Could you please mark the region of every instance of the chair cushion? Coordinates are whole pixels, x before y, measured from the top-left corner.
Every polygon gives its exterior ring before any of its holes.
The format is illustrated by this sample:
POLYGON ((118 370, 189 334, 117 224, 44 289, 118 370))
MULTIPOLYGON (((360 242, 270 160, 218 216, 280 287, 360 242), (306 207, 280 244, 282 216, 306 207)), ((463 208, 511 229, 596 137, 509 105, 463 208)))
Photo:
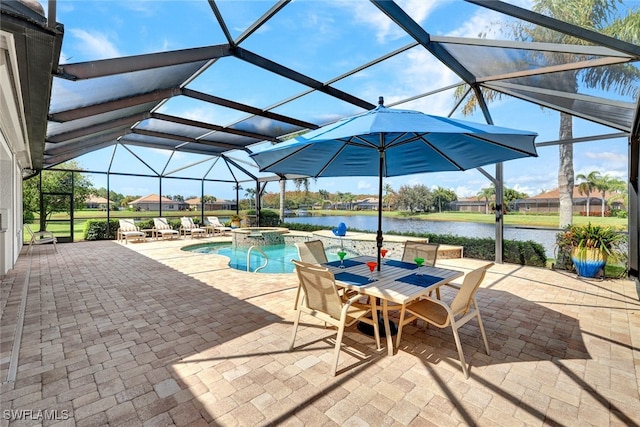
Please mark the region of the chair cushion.
POLYGON ((407 310, 408 312, 426 320, 437 326, 445 326, 448 322, 448 314, 446 310, 442 305, 433 302, 427 299, 423 299, 407 306, 407 310))

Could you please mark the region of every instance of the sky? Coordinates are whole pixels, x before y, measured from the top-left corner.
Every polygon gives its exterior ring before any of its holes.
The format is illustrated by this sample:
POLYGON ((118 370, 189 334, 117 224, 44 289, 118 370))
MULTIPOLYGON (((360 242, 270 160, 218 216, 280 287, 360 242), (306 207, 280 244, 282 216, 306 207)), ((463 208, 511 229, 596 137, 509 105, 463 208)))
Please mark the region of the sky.
MULTIPOLYGON (((404 34, 367 1, 294 1, 274 20, 258 31, 259 37, 251 37, 241 46, 322 81, 326 81, 409 42, 404 34)), ((57 21, 64 24, 65 31, 60 62, 64 64, 225 43, 206 0, 160 1, 79 1, 57 0, 57 21)), ((380 94, 389 103, 455 83, 460 79, 420 49, 413 49, 395 59, 335 84, 339 89, 351 91, 375 104, 380 94), (376 67, 384 68, 383 76, 394 75, 394 80, 375 78, 376 67)), ((301 87, 278 78, 260 80, 250 65, 229 61, 204 73, 191 87, 214 95, 255 106, 266 106, 301 91, 301 87), (278 87, 278 93, 263 90, 265 86, 278 87)), ((488 38, 503 38, 497 24, 502 18, 494 13, 457 0, 442 1, 399 1, 416 21, 420 22, 432 35, 470 37, 486 32, 488 38)), ((532 196, 557 187, 558 146, 538 148, 539 158, 513 160, 504 164, 504 185, 532 196)), ((489 105, 495 125, 538 132, 537 142, 558 140, 559 113, 506 97, 489 105)), ((575 144, 574 165, 576 175, 595 171, 622 179, 627 176, 627 138, 575 144)), ((454 190, 460 198, 474 196, 491 183, 478 170, 436 173, 389 178, 384 181, 396 190, 403 185, 439 186, 454 190)), ((148 168, 127 150, 108 148, 77 158, 78 163, 86 170, 105 170, 113 156, 112 171, 148 173, 148 168)), ((221 11, 234 38, 273 5, 273 1, 218 1, 221 11)), ((360 111, 352 111, 324 96, 313 95, 295 104, 296 113, 314 123, 329 122, 360 111), (317 115, 318 105, 325 107, 323 117, 317 115), (313 110, 304 102, 315 103, 313 110)), ((182 114, 192 119, 225 125, 239 119, 236 114, 221 107, 187 105, 175 98, 162 107, 162 112, 182 114)), ((311 182, 311 190, 376 195, 378 179, 371 177, 321 178, 311 182)), ((182 153, 170 159, 167 151, 133 147, 132 151, 157 170, 177 170, 199 161, 198 157, 182 153)), ((159 192, 157 179, 125 177, 112 175, 109 189, 125 195, 145 195, 159 192)), ((448 115, 455 104, 450 91, 398 106, 438 115, 448 115)), ((162 194, 189 196, 201 194, 201 182, 166 179, 162 181, 162 194)), ((574 137, 612 133, 616 130, 574 118, 574 137)), ((235 191, 230 183, 214 183, 205 185, 205 193, 224 199, 235 199, 235 191)), ((106 177, 94 174, 90 176, 96 187, 106 187, 106 177)), ((480 113, 465 117, 456 112, 453 117, 484 123, 480 113)), ((209 166, 201 164, 188 169, 198 176, 209 166)), ((278 183, 269 183, 265 191, 279 192, 278 183)), ((530 8, 529 1, 509 2, 530 8)), ((636 7, 639 2, 625 2, 626 6, 636 7)), ((487 165, 486 170, 493 174, 496 168, 487 165)), ((42 1, 45 12, 48 2, 42 1)), ((287 189, 296 189, 292 182, 287 189)), ((277 112, 291 113, 285 109, 277 112)))

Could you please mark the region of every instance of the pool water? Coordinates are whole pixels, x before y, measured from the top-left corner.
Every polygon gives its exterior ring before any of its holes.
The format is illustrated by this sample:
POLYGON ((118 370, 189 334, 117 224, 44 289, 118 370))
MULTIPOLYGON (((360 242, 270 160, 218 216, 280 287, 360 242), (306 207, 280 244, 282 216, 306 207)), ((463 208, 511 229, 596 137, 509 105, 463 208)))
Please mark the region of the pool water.
MULTIPOLYGON (((278 245, 261 246, 257 248, 263 251, 268 256, 268 262, 267 266, 259 271, 259 273, 290 273, 294 271, 294 267, 290 260, 298 258, 296 246, 280 244, 278 245)), ((213 243, 190 246, 183 249, 184 250, 201 253, 216 254, 223 255, 230 258, 229 267, 247 272, 247 252, 249 248, 245 247, 234 247, 228 243, 213 243)), ((264 256, 258 251, 254 249, 251 253, 250 260, 251 271, 253 272, 259 267, 264 264, 264 256)), ((339 259, 336 254, 326 253, 329 260, 330 261, 339 259)))

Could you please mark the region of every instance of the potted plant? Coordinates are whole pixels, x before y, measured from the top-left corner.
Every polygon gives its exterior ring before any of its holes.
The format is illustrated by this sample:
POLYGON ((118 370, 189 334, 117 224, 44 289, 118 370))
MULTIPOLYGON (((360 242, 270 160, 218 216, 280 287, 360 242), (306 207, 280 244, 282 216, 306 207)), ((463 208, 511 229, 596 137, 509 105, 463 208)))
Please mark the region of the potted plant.
POLYGON ((571 250, 571 260, 579 276, 590 278, 602 276, 601 275, 609 257, 620 257, 620 249, 619 245, 625 241, 625 235, 618 232, 611 227, 600 226, 589 224, 582 226, 569 226, 558 240, 559 247, 571 250))
POLYGON ((232 229, 233 228, 239 228, 241 225, 242 217, 238 215, 234 214, 235 215, 231 215, 230 220, 232 229))

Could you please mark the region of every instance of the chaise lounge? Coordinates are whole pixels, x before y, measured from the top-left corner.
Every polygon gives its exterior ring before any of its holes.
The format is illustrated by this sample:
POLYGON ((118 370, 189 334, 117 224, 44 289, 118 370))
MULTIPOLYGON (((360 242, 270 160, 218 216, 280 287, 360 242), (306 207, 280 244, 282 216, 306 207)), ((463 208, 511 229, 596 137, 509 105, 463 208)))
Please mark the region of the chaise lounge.
POLYGON ((140 241, 144 242, 146 239, 146 233, 142 232, 135 224, 133 219, 119 219, 119 228, 117 231, 117 239, 119 242, 124 240, 126 245, 129 240, 136 241, 140 241))
POLYGON ((214 216, 207 217, 208 225, 206 226, 207 230, 211 230, 211 234, 215 236, 216 232, 222 235, 226 235, 227 232, 232 230, 231 227, 228 227, 221 223, 218 217, 214 216))
POLYGON ((161 238, 164 240, 167 237, 173 239, 174 237, 179 238, 179 232, 176 230, 174 230, 165 218, 154 218, 154 226, 153 233, 156 239, 161 238))
POLYGON ((204 237, 207 235, 207 231, 205 228, 201 228, 196 225, 191 217, 181 217, 181 223, 180 232, 186 237, 187 233, 193 238, 200 237, 204 237))

